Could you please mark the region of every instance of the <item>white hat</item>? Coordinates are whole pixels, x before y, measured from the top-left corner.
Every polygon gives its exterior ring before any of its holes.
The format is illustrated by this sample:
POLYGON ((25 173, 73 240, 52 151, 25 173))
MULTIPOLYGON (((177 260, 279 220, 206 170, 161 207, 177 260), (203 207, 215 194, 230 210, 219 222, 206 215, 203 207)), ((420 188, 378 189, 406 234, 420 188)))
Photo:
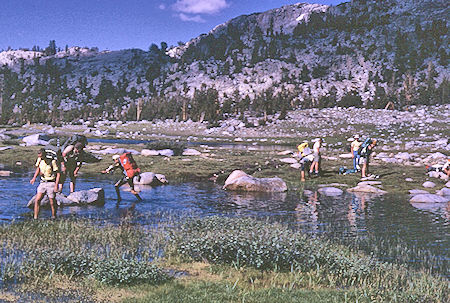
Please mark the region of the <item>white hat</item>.
POLYGON ((113 160, 117 160, 120 159, 120 155, 113 155, 112 158, 113 160))
POLYGON ((361 137, 357 134, 356 134, 352 137, 355 139, 359 139, 361 137))

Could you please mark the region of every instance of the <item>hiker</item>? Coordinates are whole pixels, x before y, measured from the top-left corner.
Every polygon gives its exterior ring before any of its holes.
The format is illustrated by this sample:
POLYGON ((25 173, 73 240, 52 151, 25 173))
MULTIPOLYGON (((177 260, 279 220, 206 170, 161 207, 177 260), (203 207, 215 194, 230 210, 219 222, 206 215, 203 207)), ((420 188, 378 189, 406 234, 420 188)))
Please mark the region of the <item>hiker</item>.
POLYGON ((134 188, 133 178, 136 176, 139 176, 140 170, 131 155, 131 153, 125 153, 121 155, 113 155, 112 158, 114 163, 107 168, 107 169, 100 172, 104 174, 108 173, 116 171, 115 170, 120 168, 123 172, 124 176, 114 184, 117 195, 117 204, 121 201, 120 191, 120 187, 127 182, 131 189, 131 193, 135 195, 138 201, 142 201, 142 199, 134 188))
POLYGON ((321 159, 320 150, 322 143, 322 138, 317 138, 312 142, 314 142, 313 149, 313 161, 309 171, 311 176, 314 172, 315 175, 319 175, 319 171, 321 159))
POLYGON ((35 198, 34 205, 34 219, 38 219, 40 208, 40 203, 44 196, 47 195, 49 199, 51 208, 52 218, 56 218, 55 192, 58 192, 58 184, 60 177, 60 173, 58 168, 57 161, 51 157, 47 157, 45 149, 41 148, 38 153, 38 158, 35 165, 36 169, 35 173, 33 177, 30 181, 31 184, 34 184, 37 177, 40 173, 40 183, 37 189, 37 194, 35 198))
POLYGON ((450 157, 446 162, 442 168, 442 171, 448 176, 446 177, 450 177, 450 157))
POLYGON ((76 179, 79 171, 82 165, 81 159, 83 154, 83 150, 85 146, 80 142, 78 142, 73 145, 68 145, 62 152, 61 170, 62 172, 60 181, 58 185, 59 191, 62 191, 63 186, 68 175, 70 178, 70 193, 73 193, 75 190, 76 179))
POLYGON ((307 168, 309 173, 309 167, 313 161, 314 160, 314 156, 311 150, 308 145, 309 144, 307 140, 305 140, 297 147, 299 152, 298 155, 300 159, 299 162, 301 165, 301 182, 305 182, 305 171, 307 168))
POLYGON ((353 169, 356 171, 360 170, 359 161, 360 163, 360 156, 358 152, 359 149, 363 142, 359 141, 360 137, 356 134, 353 138, 354 139, 351 144, 351 152, 353 160, 353 169))
POLYGON ((373 150, 377 143, 377 140, 368 138, 363 143, 359 149, 358 152, 361 158, 361 160, 363 164, 361 172, 361 178, 367 178, 373 175, 369 175, 369 161, 370 155, 373 151, 373 150))

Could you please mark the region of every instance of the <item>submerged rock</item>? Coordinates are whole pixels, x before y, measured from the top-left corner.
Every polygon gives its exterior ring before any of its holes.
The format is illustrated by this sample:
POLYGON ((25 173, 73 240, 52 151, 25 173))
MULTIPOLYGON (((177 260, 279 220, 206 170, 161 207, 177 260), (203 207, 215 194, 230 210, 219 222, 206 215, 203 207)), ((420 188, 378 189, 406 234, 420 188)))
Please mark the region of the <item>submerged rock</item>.
MULTIPOLYGON (((65 196, 65 195, 61 193, 57 193, 55 196, 56 202, 58 206, 69 206, 92 205, 103 205, 105 202, 104 196, 104 192, 103 188, 94 188, 94 189, 78 191, 70 194, 69 196, 65 196)), ((49 207, 49 199, 46 194, 40 202, 41 207, 49 207)), ((36 195, 31 198, 26 207, 33 208, 36 195)))
POLYGON ((223 189, 235 191, 263 192, 282 192, 287 191, 287 185, 282 179, 277 177, 273 178, 258 178, 247 175, 245 172, 238 170, 232 172, 225 182, 223 189))
POLYGON ((13 173, 12 171, 2 170, 0 170, 0 177, 8 177, 12 175, 13 173))
POLYGON ((340 189, 335 187, 321 187, 323 188, 319 188, 318 191, 321 194, 327 196, 338 196, 343 194, 343 190, 340 189))

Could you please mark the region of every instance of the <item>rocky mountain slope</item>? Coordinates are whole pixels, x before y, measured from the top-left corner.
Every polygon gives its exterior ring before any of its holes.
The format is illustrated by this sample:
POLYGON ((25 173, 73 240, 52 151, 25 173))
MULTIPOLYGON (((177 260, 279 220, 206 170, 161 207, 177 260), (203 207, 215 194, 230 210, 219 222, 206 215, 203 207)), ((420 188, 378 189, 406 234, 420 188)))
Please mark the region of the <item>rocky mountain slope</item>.
MULTIPOLYGON (((46 50, 12 50, 1 52, 0 84, 3 92, 3 117, 7 111, 19 114, 26 120, 33 120, 25 113, 38 105, 48 112, 57 109, 65 112, 82 107, 97 108, 109 118, 135 117, 137 100, 142 99, 140 106, 144 118, 159 118, 181 116, 185 118, 217 120, 217 115, 236 114, 248 110, 264 113, 300 107, 357 106, 384 107, 390 100, 398 107, 416 103, 432 104, 448 102, 449 79, 447 22, 450 10, 448 2, 441 0, 356 0, 336 6, 300 3, 249 15, 239 16, 180 46, 169 48, 162 42, 160 47, 152 45, 148 52, 136 49, 100 52, 95 49, 73 47, 58 51, 54 42, 46 50), (170 102, 164 111, 145 110, 146 106, 161 106, 170 102), (210 113, 204 108, 213 105, 210 113)), ((90 110, 84 116, 96 116, 95 110, 90 110)), ((58 113, 59 119, 71 119, 67 115, 58 113)))

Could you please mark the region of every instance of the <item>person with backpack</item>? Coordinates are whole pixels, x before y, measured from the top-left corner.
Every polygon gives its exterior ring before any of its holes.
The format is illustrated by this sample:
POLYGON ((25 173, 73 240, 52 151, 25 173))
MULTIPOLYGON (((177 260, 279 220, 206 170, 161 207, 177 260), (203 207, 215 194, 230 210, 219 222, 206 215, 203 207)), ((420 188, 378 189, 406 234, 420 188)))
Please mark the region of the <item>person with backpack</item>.
POLYGON ((353 160, 353 169, 354 171, 358 171, 360 168, 359 164, 360 160, 360 156, 358 152, 359 149, 363 143, 358 139, 360 139, 359 135, 354 135, 353 139, 354 139, 351 144, 351 152, 353 160))
POLYGON ((61 191, 67 177, 68 175, 70 178, 70 193, 73 193, 75 190, 76 179, 83 162, 82 161, 83 150, 85 146, 81 142, 77 142, 73 145, 69 145, 62 151, 61 172, 62 170, 61 177, 58 187, 59 191, 61 191))
POLYGON ((309 173, 309 168, 314 159, 314 157, 313 153, 309 147, 309 144, 307 140, 304 140, 301 144, 297 146, 298 150, 298 155, 300 159, 299 162, 301 166, 300 168, 301 170, 301 182, 305 182, 305 172, 307 169, 309 173))
POLYGON ((369 139, 366 139, 358 150, 358 154, 360 155, 362 164, 363 164, 361 171, 361 178, 364 179, 370 177, 369 172, 369 160, 370 156, 373 151, 373 150, 377 144, 377 140, 375 139, 367 138, 369 139))
POLYGON ((120 187, 126 183, 130 186, 132 195, 135 195, 138 201, 142 201, 142 199, 134 188, 133 178, 140 175, 140 170, 133 158, 131 153, 125 153, 121 155, 113 155, 112 158, 114 163, 100 173, 107 174, 113 172, 117 169, 121 169, 123 172, 123 177, 114 184, 117 196, 117 203, 121 202, 120 187))
POLYGON ((317 138, 312 142, 314 142, 313 149, 313 160, 312 164, 310 168, 310 175, 314 174, 317 176, 319 175, 319 171, 321 160, 321 155, 320 151, 322 144, 323 141, 322 138, 317 138))
POLYGON ((33 177, 30 181, 30 184, 34 184, 36 179, 39 174, 40 176, 40 183, 37 189, 37 194, 35 198, 34 205, 34 219, 38 219, 40 208, 40 203, 44 196, 44 194, 48 196, 51 208, 52 218, 56 218, 55 192, 58 192, 58 183, 60 178, 60 174, 57 162, 51 155, 47 157, 46 151, 43 148, 38 151, 38 158, 35 165, 36 169, 33 177))

